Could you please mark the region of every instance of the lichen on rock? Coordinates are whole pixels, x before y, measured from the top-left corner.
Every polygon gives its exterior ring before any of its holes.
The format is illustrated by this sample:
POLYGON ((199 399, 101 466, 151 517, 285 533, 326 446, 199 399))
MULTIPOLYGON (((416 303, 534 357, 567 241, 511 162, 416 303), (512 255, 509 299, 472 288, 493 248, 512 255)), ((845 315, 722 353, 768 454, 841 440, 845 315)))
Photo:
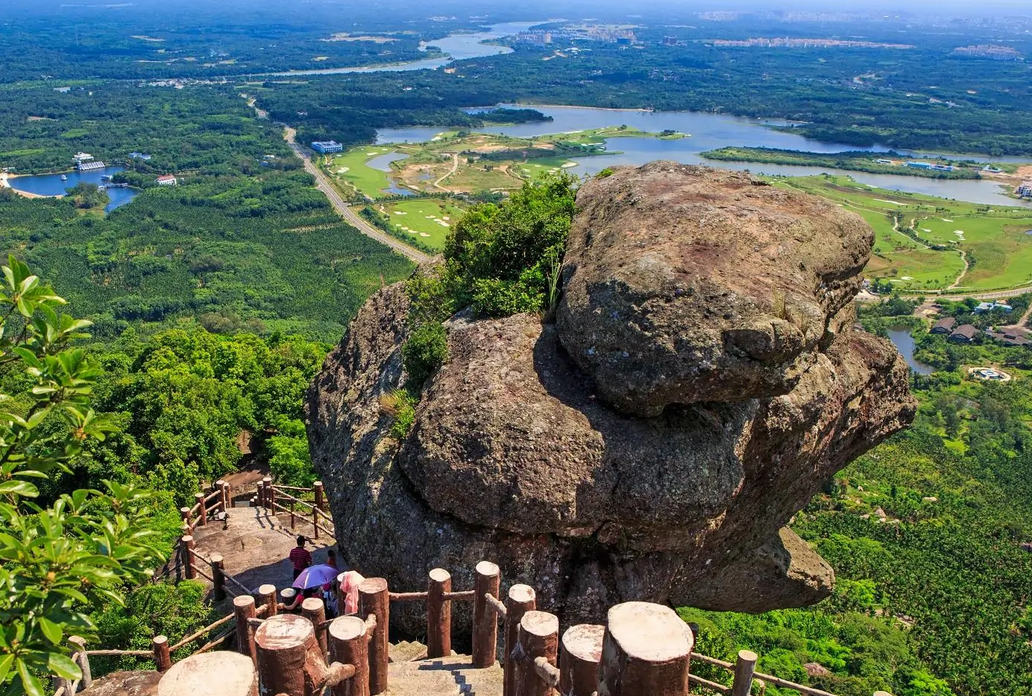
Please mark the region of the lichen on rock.
POLYGON ((368 301, 308 392, 306 409, 313 461, 327 488, 345 557, 366 575, 383 575, 399 590, 420 589, 433 566, 451 570, 456 587, 468 587, 477 560, 498 562, 506 581, 534 585, 543 606, 573 620, 598 620, 612 603, 642 600, 751 611, 812 603, 830 594, 832 568, 784 526, 838 469, 910 422, 914 414, 906 365, 889 342, 853 329, 853 300, 873 237, 862 219, 812 197, 760 185, 745 175, 657 162, 641 168, 622 168, 581 188, 567 253, 562 300, 555 324, 529 314, 483 320, 461 313, 448 322, 449 360, 426 382, 411 431, 400 443, 389 435, 391 420, 381 399, 404 383, 400 347, 406 337, 408 301, 401 285, 384 289, 368 301))

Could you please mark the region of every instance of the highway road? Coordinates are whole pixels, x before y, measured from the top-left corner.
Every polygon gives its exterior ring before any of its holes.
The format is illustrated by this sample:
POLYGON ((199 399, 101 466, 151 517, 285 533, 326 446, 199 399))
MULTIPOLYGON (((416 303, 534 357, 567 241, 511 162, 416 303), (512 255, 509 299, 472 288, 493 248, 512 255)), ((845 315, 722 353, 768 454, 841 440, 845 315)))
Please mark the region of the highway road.
POLYGON ((305 168, 316 180, 317 187, 327 198, 338 213, 343 217, 346 222, 363 234, 388 247, 418 264, 422 264, 431 261, 433 257, 428 254, 414 248, 376 228, 352 210, 323 172, 313 163, 301 146, 296 143, 294 129, 285 128, 284 137, 294 152, 303 162, 305 168))

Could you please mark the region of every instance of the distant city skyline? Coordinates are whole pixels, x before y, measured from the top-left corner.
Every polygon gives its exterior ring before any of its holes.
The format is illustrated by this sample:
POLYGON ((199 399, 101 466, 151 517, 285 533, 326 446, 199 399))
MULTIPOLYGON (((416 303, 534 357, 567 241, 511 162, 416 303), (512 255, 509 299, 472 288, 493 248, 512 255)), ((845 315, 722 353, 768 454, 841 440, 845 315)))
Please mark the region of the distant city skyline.
MULTIPOLYGON (((679 0, 659 0, 645 5, 627 0, 568 0, 559 3, 530 0, 522 5, 529 15, 546 8, 552 16, 559 14, 621 11, 650 14, 676 12, 687 14, 720 10, 743 11, 758 10, 824 12, 831 14, 850 13, 876 14, 881 12, 902 14, 915 13, 934 15, 952 14, 970 16, 991 16, 1002 14, 1032 15, 1032 2, 1028 0, 986 0, 976 3, 964 0, 844 0, 830 5, 826 0, 698 0, 687 2, 679 0)), ((158 8, 171 9, 164 0, 84 0, 77 2, 66 0, 8 0, 8 8, 29 7, 37 10, 45 8, 66 11, 81 9, 105 9, 109 10, 158 8)), ((352 0, 181 0, 175 7, 198 6, 223 7, 237 5, 253 10, 257 9, 289 11, 291 7, 348 6, 352 0)), ((423 4, 427 16, 444 13, 462 17, 496 9, 512 14, 512 6, 499 0, 432 0, 423 4)), ((395 0, 371 3, 389 12, 395 5, 395 0)))

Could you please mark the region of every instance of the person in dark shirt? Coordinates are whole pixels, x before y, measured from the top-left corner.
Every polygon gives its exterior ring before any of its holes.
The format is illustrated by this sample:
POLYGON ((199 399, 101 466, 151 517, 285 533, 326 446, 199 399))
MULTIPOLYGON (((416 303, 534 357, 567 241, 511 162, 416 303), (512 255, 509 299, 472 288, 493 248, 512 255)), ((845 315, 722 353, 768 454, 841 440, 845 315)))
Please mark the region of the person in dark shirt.
POLYGON ((293 579, 296 579, 307 568, 312 565, 312 557, 310 552, 305 548, 306 538, 299 535, 296 540, 297 546, 289 552, 289 559, 293 565, 293 579))

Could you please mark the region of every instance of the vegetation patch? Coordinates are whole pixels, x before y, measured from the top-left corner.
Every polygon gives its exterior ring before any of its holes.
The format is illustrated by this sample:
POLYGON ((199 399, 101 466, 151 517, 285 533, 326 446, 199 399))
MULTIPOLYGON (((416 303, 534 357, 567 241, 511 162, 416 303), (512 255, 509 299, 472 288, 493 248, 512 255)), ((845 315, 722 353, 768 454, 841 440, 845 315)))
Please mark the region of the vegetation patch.
POLYGON ((558 301, 559 272, 574 211, 575 181, 573 177, 558 175, 542 183, 528 183, 502 204, 479 204, 469 209, 448 237, 445 247, 444 262, 417 275, 408 282, 410 336, 402 348, 411 391, 415 394, 447 357, 447 336, 443 323, 458 310, 469 306, 475 315, 501 317, 523 312, 549 313, 558 301))

